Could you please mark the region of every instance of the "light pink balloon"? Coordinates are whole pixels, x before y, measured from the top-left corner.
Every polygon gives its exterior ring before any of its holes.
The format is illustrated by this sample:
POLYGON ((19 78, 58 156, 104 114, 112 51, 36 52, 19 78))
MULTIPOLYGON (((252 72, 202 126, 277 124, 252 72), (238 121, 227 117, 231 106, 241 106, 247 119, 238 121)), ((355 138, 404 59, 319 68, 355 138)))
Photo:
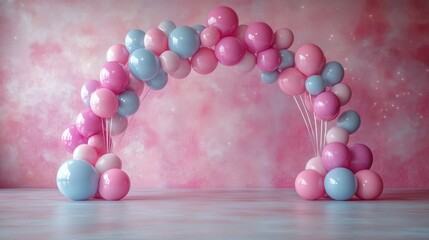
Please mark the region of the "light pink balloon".
POLYGON ((277 70, 281 62, 281 58, 280 54, 278 50, 273 48, 269 48, 269 49, 259 52, 257 56, 257 64, 261 72, 271 72, 277 70))
POLYGON ((202 46, 208 47, 212 47, 215 46, 220 39, 220 34, 217 28, 208 26, 210 27, 203 29, 200 35, 200 39, 202 46))
POLYGON ((307 162, 305 169, 311 169, 316 171, 323 176, 326 176, 327 172, 327 171, 323 165, 321 157, 317 156, 312 158, 307 162))
POLYGON ((351 155, 351 160, 350 167, 349 169, 354 173, 356 173, 362 170, 369 169, 371 168, 373 161, 373 156, 372 152, 369 147, 363 144, 357 144, 353 145, 349 147, 351 155))
POLYGON ((175 72, 179 69, 181 60, 179 56, 174 52, 170 50, 167 50, 160 55, 159 60, 160 58, 160 63, 162 68, 166 73, 171 74, 175 72))
POLYGON ((100 88, 93 92, 90 99, 90 105, 93 112, 98 116, 102 118, 109 118, 115 114, 117 110, 118 106, 118 100, 116 95, 111 90, 104 88, 100 88))
POLYGON ((349 168, 350 164, 350 158, 351 154, 349 149, 345 144, 337 142, 332 142, 334 143, 327 144, 324 148, 322 152, 322 161, 323 165, 328 172, 335 168, 349 168))
POLYGON ((297 69, 293 67, 289 68, 287 68, 283 70, 280 74, 278 78, 279 87, 280 87, 282 91, 289 95, 296 96, 301 94, 305 92, 305 83, 306 77, 297 69))
POLYGON ((265 23, 261 22, 255 22, 250 24, 249 24, 244 33, 243 39, 246 47, 250 52, 254 53, 258 53, 267 49, 271 47, 273 43, 274 39, 274 36, 273 31, 269 25, 265 23))
POLYGON ((97 159, 98 155, 96 149, 93 147, 87 144, 82 144, 78 146, 77 146, 73 152, 73 159, 78 160, 84 160, 91 164, 93 166, 95 166, 97 159))
POLYGON ((328 121, 332 120, 338 115, 340 107, 340 103, 338 97, 334 94, 331 92, 323 92, 318 95, 315 98, 313 102, 313 110, 317 118, 321 119, 322 120, 328 121))
POLYGON ((279 28, 274 34, 274 42, 273 47, 277 49, 287 49, 292 45, 294 38, 293 32, 290 29, 286 28, 279 28))
POLYGON ((129 177, 123 170, 114 168, 106 171, 101 175, 99 183, 99 187, 98 191, 101 197, 106 200, 120 200, 128 194, 130 187, 130 181, 129 177))
POLYGON ((193 68, 197 73, 204 74, 208 74, 212 72, 216 69, 218 62, 218 61, 215 55, 214 51, 208 48, 202 47, 194 54, 191 60, 191 63, 193 68))
POLYGON ((346 104, 350 101, 352 94, 351 88, 346 84, 344 83, 338 83, 332 87, 330 91, 332 92, 339 98, 341 106, 342 106, 346 104))
MULTIPOLYGON (((103 136, 102 133, 91 136, 88 140, 88 144, 96 149, 97 153, 99 156, 105 154, 107 151, 106 141, 105 141, 103 136)), ((111 140, 110 142, 112 142, 111 140)))
POLYGON ((127 89, 132 90, 139 96, 142 94, 145 85, 143 81, 137 79, 131 74, 129 74, 130 81, 129 82, 127 89))
POLYGON ((324 177, 321 175, 316 171, 310 169, 306 169, 299 173, 295 180, 295 189, 299 196, 307 200, 315 200, 320 198, 324 196, 325 194, 324 181, 324 177))
POLYGON ((251 53, 247 51, 246 51, 243 57, 238 64, 234 65, 234 68, 237 69, 238 72, 243 73, 249 72, 255 68, 256 60, 255 56, 251 53))
POLYGON ((129 53, 127 49, 124 45, 120 44, 115 44, 108 49, 106 59, 108 62, 111 61, 115 61, 125 65, 128 61, 129 53))
POLYGON ((376 199, 380 196, 383 191, 384 184, 382 179, 377 173, 370 170, 365 170, 358 171, 355 175, 357 182, 357 187, 356 196, 361 199, 366 200, 372 200, 376 199))
POLYGON ((218 59, 220 63, 226 66, 232 66, 238 63, 243 57, 245 53, 245 49, 242 43, 237 38, 233 37, 224 37, 216 44, 215 51, 216 58, 218 59))
POLYGON ((108 130, 112 131, 110 132, 111 136, 116 136, 122 133, 127 129, 128 125, 128 121, 127 117, 125 117, 117 113, 109 119, 107 123, 107 130, 108 130), (111 120, 111 124, 110 122, 111 120), (109 125, 110 123, 110 127, 109 125))
POLYGON ((108 153, 103 155, 96 161, 95 167, 100 174, 102 174, 106 171, 110 169, 121 169, 122 167, 122 162, 120 158, 116 155, 112 153, 108 153))
POLYGON ((151 51, 157 55, 159 56, 161 54, 165 51, 168 50, 168 39, 164 32, 158 28, 157 27, 149 29, 145 34, 144 39, 144 44, 146 49, 151 51))
POLYGON ((317 46, 313 44, 305 44, 298 48, 295 54, 295 67, 306 76, 319 75, 325 65, 326 61, 325 57, 321 49, 317 46))
POLYGON ((333 127, 327 131, 326 138, 326 142, 328 143, 339 142, 347 145, 349 140, 349 134, 347 130, 343 128, 336 126, 333 127))
POLYGON ((189 60, 187 59, 180 59, 180 65, 178 69, 170 75, 174 78, 177 79, 183 79, 187 77, 190 73, 191 69, 191 65, 189 60))

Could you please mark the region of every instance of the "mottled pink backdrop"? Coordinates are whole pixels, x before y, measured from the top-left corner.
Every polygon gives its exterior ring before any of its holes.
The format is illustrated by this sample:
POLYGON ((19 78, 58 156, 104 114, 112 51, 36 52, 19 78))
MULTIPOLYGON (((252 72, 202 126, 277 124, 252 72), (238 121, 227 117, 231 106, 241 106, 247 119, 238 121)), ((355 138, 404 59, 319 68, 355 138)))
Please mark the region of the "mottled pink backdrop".
MULTIPOLYGON (((207 14, 213 7, 226 4, 220 1, 17 1, 0 1, 0 82, 0 124, 0 187, 54 187, 56 172, 60 164, 72 157, 59 143, 61 134, 83 108, 80 97, 80 89, 85 80, 97 78, 109 46, 123 42, 126 32, 133 28, 147 30, 170 18, 178 25, 205 24, 207 14)), ((171 79, 164 90, 149 93, 120 143, 114 149, 124 159, 124 168, 130 175, 133 187, 292 187, 295 177, 313 155, 305 126, 292 98, 282 93, 277 84, 267 85, 261 83, 256 70, 247 74, 239 74, 230 68, 220 66, 210 76, 202 76, 194 72, 184 80, 171 79)), ((345 82, 353 88, 353 99, 344 109, 352 108, 360 112, 362 119, 361 129, 351 136, 351 143, 361 142, 371 147, 375 156, 373 169, 381 174, 387 187, 429 187, 429 125, 429 1, 290 1, 227 1, 228 5, 235 9, 242 24, 265 20, 274 29, 287 27, 294 31, 295 41, 291 48, 294 52, 301 44, 312 42, 323 48, 328 60, 339 60, 346 69, 345 82)))

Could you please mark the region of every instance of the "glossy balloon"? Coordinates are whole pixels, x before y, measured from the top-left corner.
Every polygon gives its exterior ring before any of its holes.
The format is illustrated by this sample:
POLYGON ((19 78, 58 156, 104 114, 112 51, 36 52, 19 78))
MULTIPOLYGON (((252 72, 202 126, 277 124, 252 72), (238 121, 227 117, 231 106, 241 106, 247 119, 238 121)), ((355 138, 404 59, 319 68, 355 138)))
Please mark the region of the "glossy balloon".
POLYGON ((76 127, 79 132, 82 136, 87 137, 87 138, 100 132, 102 128, 101 121, 100 117, 93 113, 91 109, 87 109, 83 111, 77 116, 76 123, 76 127))
POLYGON ((167 85, 168 79, 168 75, 161 69, 155 77, 145 82, 150 89, 155 90, 159 90, 163 88, 167 85))
POLYGON ((317 95, 313 101, 313 110, 317 118, 323 120, 328 121, 332 120, 338 115, 340 107, 340 103, 338 97, 334 94, 330 92, 323 92, 318 95, 317 95))
POLYGON ((235 33, 238 27, 238 17, 235 11, 232 9, 226 6, 220 6, 211 10, 208 15, 207 20, 207 25, 218 29, 221 37, 233 36, 235 33))
POLYGON ((171 76, 176 79, 181 79, 185 78, 190 74, 191 70, 191 64, 189 60, 187 59, 181 59, 180 61, 179 68, 173 73, 171 73, 171 76))
POLYGON ((117 62, 112 61, 104 64, 104 65, 100 72, 100 82, 102 87, 109 89, 115 93, 115 94, 119 94, 127 88, 129 81, 129 75, 128 73, 121 64, 117 62))
POLYGON ((279 73, 277 71, 273 71, 271 72, 261 72, 261 80, 265 83, 270 84, 275 83, 278 79, 279 73))
POLYGON ((129 177, 122 169, 113 168, 106 171, 101 175, 99 183, 98 192, 103 199, 112 201, 119 200, 123 198, 128 194, 130 187, 130 181, 129 177))
POLYGON ((339 83, 343 80, 344 74, 344 70, 343 66, 339 63, 335 61, 331 61, 333 62, 328 62, 324 67, 321 74, 326 83, 327 86, 333 86, 339 83))
POLYGON ((280 52, 281 62, 278 68, 279 71, 283 71, 285 68, 289 68, 294 66, 294 53, 288 50, 281 50, 280 49, 279 54, 280 52))
POLYGON ((138 49, 143 48, 144 48, 144 40, 145 32, 141 30, 137 29, 132 29, 134 30, 130 30, 126 35, 125 41, 125 45, 129 53, 131 53, 138 49))
POLYGON ((177 55, 183 59, 189 58, 195 54, 198 50, 200 46, 200 39, 199 35, 193 28, 186 26, 181 26, 175 28, 170 34, 168 40, 168 46, 170 50, 174 51, 177 55))
POLYGON ((349 139, 349 135, 348 131, 343 128, 336 126, 333 127, 327 131, 326 137, 326 141, 329 145, 329 143, 338 142, 345 144, 348 144, 349 139))
POLYGON ((286 28, 279 28, 274 34, 274 42, 273 47, 277 49, 287 49, 292 45, 294 38, 293 32, 290 29, 286 28))
POLYGON ((279 78, 279 86, 283 92, 284 92, 289 95, 296 96, 301 94, 305 92, 305 83, 306 77, 300 72, 295 68, 287 68, 280 73, 279 78))
MULTIPOLYGON (((100 133, 90 137, 88 140, 88 144, 96 149, 98 155, 102 155, 106 153, 107 151, 106 146, 107 148, 104 135, 104 138, 102 133, 100 133)), ((111 139, 110 142, 112 142, 111 139)))
POLYGON ((352 134, 357 131, 360 126, 361 120, 359 115, 356 111, 352 110, 349 110, 345 112, 341 113, 337 120, 337 126, 341 127, 345 129, 350 133, 348 134, 352 134))
POLYGON ((78 146, 77 146, 73 152, 73 159, 78 160, 84 160, 91 164, 93 166, 94 166, 97 160, 98 156, 97 152, 95 148, 87 144, 82 144, 78 146))
POLYGON ((274 40, 274 36, 273 31, 270 26, 265 23, 261 22, 257 22, 249 24, 244 33, 244 42, 248 50, 253 53, 258 53, 265 50, 269 48, 271 48, 272 45, 274 40))
POLYGON ((337 142, 327 144, 323 149, 322 154, 322 161, 323 165, 328 172, 332 170, 333 169, 341 167, 345 168, 349 168, 350 164, 350 152, 349 148, 345 144, 337 142))
POLYGON ((56 178, 57 187, 64 196, 72 200, 86 200, 92 197, 96 194, 98 186, 99 179, 99 175, 96 169, 91 165, 87 162, 83 160, 70 160, 63 163, 58 170, 56 178))
POLYGON ((163 31, 158 28, 150 28, 146 33, 144 39, 144 44, 146 49, 151 51, 157 55, 159 56, 162 53, 167 50, 168 50, 168 38, 163 31))
POLYGON ((372 200, 376 199, 380 196, 383 191, 383 181, 382 179, 377 173, 370 170, 362 170, 358 172, 355 175, 357 182, 357 187, 356 196, 361 199, 366 200, 372 200))
POLYGON ((170 50, 167 50, 161 54, 159 58, 160 62, 162 68, 166 73, 171 74, 178 70, 178 69, 180 66, 181 59, 180 58, 176 53, 170 50))
POLYGON ((121 64, 126 64, 128 60, 129 54, 128 50, 127 50, 126 46, 125 46, 121 44, 115 44, 109 48, 106 55, 106 59, 108 62, 113 61, 117 62, 121 64))
POLYGON ((202 31, 200 35, 200 39, 202 46, 208 47, 212 47, 215 46, 220 39, 220 33, 218 29, 214 27, 208 27, 203 30, 202 31))
POLYGON ((316 156, 312 158, 306 163, 305 169, 311 169, 317 171, 320 175, 325 176, 327 173, 327 171, 323 165, 321 157, 317 156, 316 156))
POLYGON ((356 192, 357 188, 357 182, 355 177, 351 171, 345 168, 336 168, 330 171, 329 171, 324 180, 324 185, 326 192, 332 199, 339 200, 347 200, 353 197, 356 192))
POLYGON ((265 50, 258 53, 257 58, 257 65, 261 72, 271 72, 277 70, 281 62, 281 58, 280 54, 278 50, 273 48, 270 48, 265 50))
POLYGON ((309 93, 312 95, 317 95, 325 91, 325 82, 321 76, 319 75, 313 75, 309 77, 308 77, 305 82, 305 87, 308 93, 309 93))
POLYGON ((200 35, 202 31, 206 28, 204 25, 198 24, 191 27, 200 35))
POLYGON ((112 153, 108 153, 103 155, 96 161, 95 167, 100 174, 102 174, 106 171, 110 169, 121 169, 122 167, 122 162, 120 158, 116 155, 112 153))
POLYGON ((194 70, 198 73, 203 74, 208 74, 212 72, 216 69, 218 62, 218 61, 213 50, 209 49, 210 48, 201 47, 195 54, 192 58, 191 61, 192 66, 194 70))
POLYGON ((91 110, 98 116, 102 118, 109 118, 114 115, 117 110, 118 106, 118 102, 117 97, 111 90, 104 88, 100 88, 95 91, 91 96, 90 102, 91 110))
POLYGON ((155 77, 158 73, 160 69, 160 65, 158 57, 150 51, 145 49, 138 49, 131 54, 128 65, 132 74, 135 78, 139 80, 146 81, 155 77))
POLYGON ((166 21, 162 21, 158 26, 159 29, 164 32, 164 34, 168 37, 172 30, 173 31, 176 27, 175 23, 169 20, 164 20, 166 21))
POLYGON ((81 91, 81 98, 83 102, 86 107, 90 107, 90 98, 92 93, 96 90, 102 87, 100 81, 96 80, 89 80, 82 86, 81 91))
POLYGON ((215 55, 217 59, 218 59, 220 63, 226 66, 231 66, 236 64, 240 62, 240 61, 243 57, 245 53, 245 49, 241 42, 236 38, 234 37, 224 37, 216 44, 215 51, 215 55))
POLYGON ((324 182, 324 177, 316 171, 309 169, 305 169, 307 170, 304 170, 298 174, 295 180, 295 189, 297 192, 299 196, 307 200, 315 200, 320 198, 324 196, 325 195, 324 182))
POLYGON ((363 144, 357 143, 359 144, 354 144, 349 147, 351 155, 350 161, 351 159, 351 161, 349 169, 354 173, 356 173, 362 170, 369 169, 371 168, 373 161, 373 156, 372 152, 369 147, 363 144))
POLYGON ((319 75, 325 65, 326 61, 325 57, 321 49, 317 46, 313 44, 306 44, 299 47, 295 54, 295 67, 306 76, 319 75))
POLYGON ((139 109, 140 105, 140 100, 138 96, 134 91, 130 90, 127 90, 123 92, 118 96, 119 105, 118 103, 118 113, 123 116, 130 116, 135 113, 139 109))
POLYGON ((352 94, 350 87, 347 84, 343 83, 339 83, 335 85, 329 90, 332 92, 339 98, 341 106, 343 106, 349 102, 351 98, 352 94))
POLYGON ((71 126, 64 130, 61 137, 61 142, 66 150, 70 153, 73 153, 76 147, 82 144, 86 144, 88 140, 88 139, 81 135, 77 128, 75 124, 71 125, 71 126))

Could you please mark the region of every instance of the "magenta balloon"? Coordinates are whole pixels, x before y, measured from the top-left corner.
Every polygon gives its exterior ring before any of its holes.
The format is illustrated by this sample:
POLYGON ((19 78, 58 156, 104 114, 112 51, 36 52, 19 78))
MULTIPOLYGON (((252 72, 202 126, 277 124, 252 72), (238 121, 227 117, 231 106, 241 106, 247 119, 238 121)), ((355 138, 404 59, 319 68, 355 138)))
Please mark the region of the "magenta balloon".
POLYGON ((88 138, 100 132, 102 128, 101 123, 101 119, 97 115, 93 113, 91 109, 86 109, 79 114, 76 120, 76 125, 77 129, 83 136, 88 138))
POLYGON ((332 142, 334 143, 327 144, 324 148, 322 152, 322 161, 323 165, 328 172, 335 168, 349 168, 350 164, 350 150, 345 144, 337 142, 332 142))
POLYGON ((224 6, 220 6, 215 8, 210 11, 207 18, 207 22, 208 26, 214 27, 218 29, 220 33, 221 37, 232 36, 234 35, 238 27, 238 16, 234 10, 228 7, 224 6))
POLYGON ((105 88, 109 89, 115 93, 116 94, 118 94, 122 92, 127 88, 129 81, 129 74, 126 70, 124 66, 117 62, 112 61, 104 64, 104 65, 100 72, 100 78, 101 86, 105 88))
POLYGON ((77 129, 76 125, 74 124, 67 128, 63 133, 61 137, 61 141, 63 145, 68 152, 73 153, 76 147, 82 144, 86 144, 88 140, 83 136, 81 135, 77 129))
POLYGON ((363 144, 355 144, 351 146, 350 145, 351 161, 350 167, 349 169, 354 173, 356 173, 362 170, 369 169, 371 168, 373 160, 373 155, 369 147, 363 144))
POLYGON ((274 36, 273 31, 269 25, 265 23, 261 22, 256 22, 248 25, 248 26, 244 32, 243 40, 248 50, 253 53, 258 53, 265 50, 269 48, 271 48, 272 45, 274 40, 274 36))
POLYGON ((89 80, 82 86, 81 91, 81 98, 86 107, 90 107, 90 98, 92 93, 96 90, 102 87, 100 81, 94 80, 89 80))
POLYGON ((313 102, 313 110, 317 118, 321 119, 322 120, 328 121, 332 120, 338 115, 340 107, 340 102, 338 98, 334 93, 330 92, 323 92, 316 96, 316 97, 313 102))
POLYGON ((289 95, 296 96, 301 94, 305 92, 305 83, 306 77, 299 71, 295 68, 291 67, 293 68, 287 68, 281 72, 278 78, 279 87, 280 87, 282 91, 289 95))
POLYGON ((216 58, 218 59, 220 63, 226 66, 230 66, 235 65, 240 62, 240 61, 243 57, 245 53, 245 49, 241 42, 237 38, 233 37, 224 37, 216 44, 215 51, 216 58))
POLYGON ((263 51, 257 54, 257 64, 259 68, 262 72, 271 72, 277 70, 281 62, 281 58, 280 54, 278 50, 273 48, 269 48, 269 49, 263 51))
POLYGON ((319 75, 323 68, 326 62, 325 57, 321 49, 317 46, 313 44, 306 44, 299 47, 295 54, 295 67, 301 72, 307 76, 319 75))
POLYGON ((92 95, 90 101, 90 105, 93 112, 98 116, 102 118, 109 118, 115 114, 117 110, 118 106, 118 99, 116 95, 110 90, 105 88, 103 88, 96 90, 92 95))

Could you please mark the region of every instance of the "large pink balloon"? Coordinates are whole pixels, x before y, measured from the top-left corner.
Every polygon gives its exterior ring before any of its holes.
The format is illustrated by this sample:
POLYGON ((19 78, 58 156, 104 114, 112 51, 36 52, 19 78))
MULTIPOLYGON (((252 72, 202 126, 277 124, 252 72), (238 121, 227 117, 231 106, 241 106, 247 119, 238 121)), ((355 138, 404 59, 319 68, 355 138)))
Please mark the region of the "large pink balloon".
POLYGON ((324 177, 316 171, 310 169, 306 169, 299 173, 295 180, 295 189, 299 196, 307 200, 315 200, 320 198, 324 196, 325 194, 324 181, 324 177))
POLYGON ((129 81, 129 74, 124 67, 124 66, 117 62, 113 61, 104 64, 104 65, 100 72, 100 78, 101 86, 105 88, 107 88, 114 92, 116 94, 118 94, 122 92, 127 88, 129 81))
POLYGON ((332 142, 334 143, 327 144, 324 148, 322 152, 322 161, 323 165, 328 172, 335 168, 349 168, 350 164, 350 150, 345 144, 337 142, 332 142))
POLYGON ((208 26, 214 27, 218 29, 220 33, 221 37, 232 36, 234 35, 238 27, 238 17, 235 11, 232 9, 228 7, 224 6, 220 6, 215 8, 210 11, 207 18, 207 22, 208 26))
POLYGON ((98 155, 96 150, 94 147, 87 144, 82 144, 78 146, 77 146, 73 152, 73 159, 78 160, 82 160, 86 161, 92 165, 93 166, 95 166, 97 159, 98 155))
POLYGON ((208 48, 202 47, 194 54, 191 60, 191 62, 193 69, 197 72, 201 74, 208 74, 212 72, 216 69, 218 62, 218 61, 215 55, 214 51, 208 48))
POLYGON ((289 95, 296 96, 301 94, 305 92, 305 83, 306 77, 299 71, 295 68, 291 67, 293 68, 287 68, 281 72, 278 78, 279 86, 283 92, 284 92, 289 95))
POLYGON ((88 139, 81 135, 79 131, 77 129, 76 124, 72 125, 66 129, 64 131, 61 137, 61 141, 63 145, 68 152, 73 153, 76 147, 82 144, 86 144, 88 140, 88 139))
POLYGON ((129 191, 130 187, 130 180, 127 174, 123 170, 115 168, 113 168, 106 171, 101 175, 99 183, 99 187, 98 191, 101 197, 106 200, 119 200, 126 196, 129 191))
POLYGON ((241 42, 237 38, 233 37, 225 37, 220 40, 216 45, 215 52, 216 57, 219 61, 222 64, 226 66, 231 66, 236 64, 240 62, 240 61, 243 57, 245 53, 245 49, 241 42))
POLYGON ((93 113, 91 109, 86 109, 79 114, 76 120, 76 126, 78 131, 85 137, 90 137, 100 132, 102 128, 101 121, 100 117, 93 113))
POLYGON ((353 145, 349 147, 351 155, 351 159, 350 170, 354 173, 356 173, 362 170, 368 169, 372 166, 373 160, 373 155, 369 147, 363 144, 358 143, 353 145))
POLYGON ((155 27, 148 30, 145 34, 144 38, 144 42, 145 48, 151 51, 157 55, 159 56, 162 53, 168 49, 168 39, 164 32, 158 28, 155 27))
POLYGON ((277 70, 281 62, 281 58, 280 54, 278 50, 273 48, 269 48, 269 49, 263 51, 257 54, 257 64, 259 68, 262 72, 271 72, 277 70))
POLYGON ((295 54, 295 67, 306 76, 319 75, 323 68, 326 62, 325 57, 321 49, 317 46, 313 44, 306 44, 299 47, 295 54))
POLYGON ((383 181, 382 179, 377 173, 370 170, 365 169, 358 172, 355 175, 357 182, 357 187, 356 196, 361 199, 366 200, 373 200, 378 198, 381 194, 383 190, 383 181))
POLYGON ((318 95, 315 98, 313 102, 313 110, 317 118, 321 119, 322 120, 328 121, 332 120, 338 115, 340 107, 340 103, 338 97, 334 94, 331 92, 323 92, 318 95))
POLYGON ((118 100, 116 95, 110 90, 105 88, 100 88, 102 89, 98 89, 91 95, 90 104, 92 111, 98 116, 102 118, 109 118, 115 114, 117 110, 118 106, 118 100))
POLYGON ((248 25, 248 26, 244 32, 244 37, 243 35, 244 42, 248 50, 253 53, 258 53, 267 49, 271 47, 273 43, 274 39, 274 36, 273 31, 269 25, 265 23, 261 22, 256 22, 248 25))

